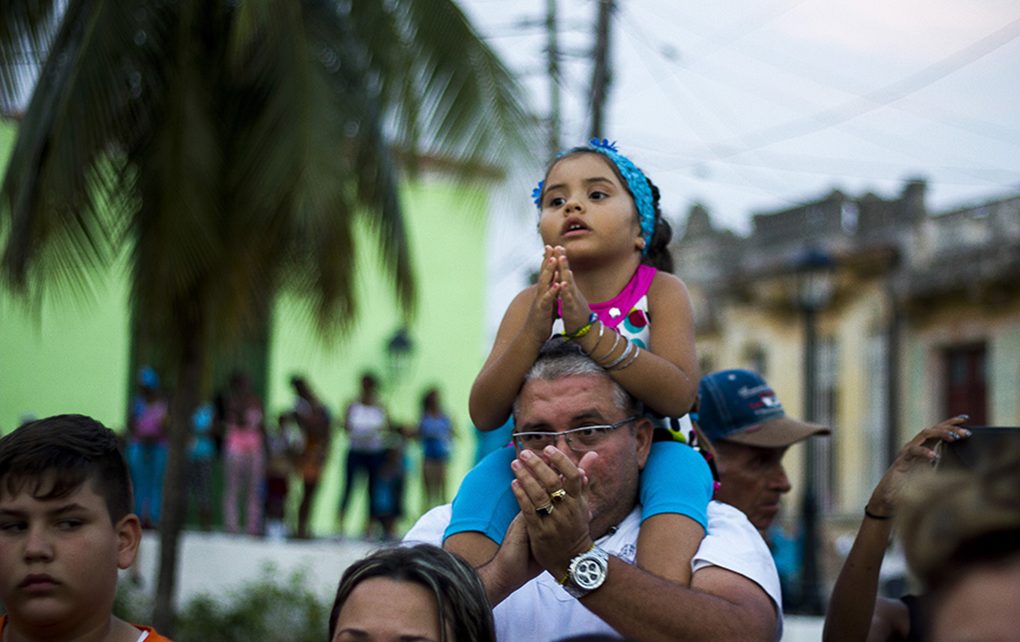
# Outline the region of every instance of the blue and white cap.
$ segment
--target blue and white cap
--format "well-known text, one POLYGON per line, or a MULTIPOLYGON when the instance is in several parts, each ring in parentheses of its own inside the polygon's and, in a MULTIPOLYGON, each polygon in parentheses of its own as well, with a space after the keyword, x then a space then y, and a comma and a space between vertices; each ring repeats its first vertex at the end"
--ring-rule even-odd
POLYGON ((753 446, 776 448, 788 446, 817 434, 830 434, 830 428, 821 425, 805 422, 788 417, 778 397, 766 381, 758 373, 741 369, 732 369, 711 373, 702 377, 699 387, 698 425, 710 441, 725 440, 753 446))

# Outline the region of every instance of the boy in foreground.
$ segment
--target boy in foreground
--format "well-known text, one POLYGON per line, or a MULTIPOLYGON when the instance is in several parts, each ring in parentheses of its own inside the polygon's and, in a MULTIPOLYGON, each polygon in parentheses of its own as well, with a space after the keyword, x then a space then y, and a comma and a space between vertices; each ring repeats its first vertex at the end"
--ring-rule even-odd
POLYGON ((80 415, 59 415, 28 423, 0 439, 0 600, 7 613, 0 616, 0 642, 170 642, 148 627, 132 625, 112 615, 119 569, 129 569, 136 557, 141 535, 139 518, 131 512, 132 494, 127 468, 113 432, 91 418, 80 415))

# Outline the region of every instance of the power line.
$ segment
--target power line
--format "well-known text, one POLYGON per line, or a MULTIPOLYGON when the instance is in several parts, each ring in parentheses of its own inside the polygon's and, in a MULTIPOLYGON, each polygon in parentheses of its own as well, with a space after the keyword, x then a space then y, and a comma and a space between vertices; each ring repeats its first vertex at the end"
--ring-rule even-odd
MULTIPOLYGON (((1001 124, 978 119, 947 110, 943 104, 926 104, 924 113, 910 105, 889 105, 894 108, 921 118, 1001 142, 1005 139, 1017 140, 1020 146, 1020 131, 1001 124)), ((747 25, 746 29, 734 29, 724 30, 725 37, 710 44, 713 49, 723 48, 763 27, 806 1, 802 0, 792 5, 784 6, 779 11, 767 10, 733 24, 747 25)), ((640 42, 669 63, 675 63, 681 57, 666 50, 672 47, 660 39, 650 35, 629 10, 627 17, 631 28, 640 33, 640 42), (651 44, 658 41, 657 45, 651 44)), ((764 57, 754 57, 755 62, 765 64, 820 86, 849 94, 867 101, 868 96, 803 73, 799 73, 764 57)), ((705 55, 693 59, 684 50, 683 67, 694 74, 693 68, 705 55)), ((831 79, 831 71, 825 70, 821 74, 831 79)), ((735 55, 747 56, 737 50, 733 50, 735 55)))
MULTIPOLYGON (((854 178, 853 173, 845 171, 825 172, 818 170, 816 163, 805 157, 805 165, 811 169, 782 168, 773 166, 775 161, 765 156, 760 164, 749 161, 740 162, 733 158, 739 154, 721 154, 718 146, 709 145, 696 129, 691 130, 704 146, 706 158, 685 164, 688 168, 693 169, 705 162, 723 162, 729 165, 731 170, 735 171, 748 181, 760 182, 761 176, 747 176, 746 168, 755 167, 766 169, 826 175, 835 178, 854 178)), ((936 167, 928 170, 938 172, 949 171, 969 177, 972 180, 952 182, 961 185, 992 185, 998 187, 1012 187, 1011 178, 1016 174, 979 168, 959 167, 948 168, 936 167)), ((915 145, 904 139, 897 140, 897 136, 888 132, 853 131, 860 128, 852 128, 844 132, 891 150, 913 156, 921 161, 930 158, 927 153, 912 154, 909 150, 915 145)), ((1005 44, 1001 38, 1001 34, 992 34, 927 69, 935 68, 939 65, 945 65, 947 60, 955 62, 961 67, 963 53, 980 54, 980 45, 985 44, 989 51, 997 46, 993 39, 998 35, 1001 44, 1005 44)), ((645 34, 632 16, 627 15, 626 19, 635 23, 633 31, 637 37, 631 37, 646 49, 655 51, 654 39, 645 34)), ((992 136, 980 130, 975 131, 974 123, 965 123, 959 126, 953 122, 952 126, 991 138, 992 136)), ((996 141, 1015 145, 1016 135, 995 137, 996 141)), ((667 70, 675 79, 679 80, 675 66, 669 63, 667 70)), ((901 85, 919 75, 915 74, 907 79, 899 81, 890 86, 901 85)), ((639 57, 643 65, 650 66, 647 57, 639 57)), ((718 116, 719 109, 712 111, 712 116, 718 116)), ((756 149, 749 146, 748 150, 739 150, 740 153, 756 149)), ((655 83, 656 88, 661 87, 663 83, 655 83)), ((665 62, 669 60, 667 56, 662 56, 665 62)), ((1003 129, 1008 132, 1008 128, 999 128, 1001 133, 1003 129)), ((928 116, 923 116, 929 120, 935 120, 928 116)), ((661 152, 671 156, 670 152, 661 152)), ((694 154, 687 154, 689 159, 694 154)), ((649 73, 655 74, 649 68, 649 73)), ((758 148, 758 154, 763 153, 758 148)), ((972 55, 972 59, 979 57, 972 55)))
POLYGON ((693 51, 697 53, 694 57, 685 56, 685 65, 689 66, 696 63, 700 58, 704 58, 711 52, 729 48, 733 44, 758 31, 797 8, 809 0, 800 0, 790 3, 781 2, 771 7, 766 7, 762 10, 745 16, 716 32, 712 38, 706 39, 690 48, 688 52, 693 51))
POLYGON ((975 41, 963 49, 958 51, 910 76, 886 85, 840 105, 808 116, 741 136, 740 148, 724 142, 716 146, 716 155, 725 158, 825 129, 860 116, 903 98, 928 86, 971 64, 1020 36, 1020 17, 990 34, 975 41))

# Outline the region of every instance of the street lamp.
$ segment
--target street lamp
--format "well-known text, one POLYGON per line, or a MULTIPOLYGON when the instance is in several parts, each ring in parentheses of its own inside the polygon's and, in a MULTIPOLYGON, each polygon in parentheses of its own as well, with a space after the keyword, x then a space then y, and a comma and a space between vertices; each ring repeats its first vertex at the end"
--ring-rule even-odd
POLYGON ((386 345, 386 365, 388 380, 391 386, 397 383, 409 369, 414 350, 414 343, 410 336, 407 327, 399 327, 392 335, 386 345))
MULTIPOLYGON (((832 258, 823 248, 808 246, 793 261, 793 274, 795 279, 796 303, 802 315, 804 327, 804 420, 816 424, 819 420, 815 400, 817 373, 817 313, 829 303, 834 286, 834 263, 832 258)), ((818 615, 824 611, 820 588, 818 562, 818 505, 816 483, 816 441, 808 438, 805 442, 804 473, 804 487, 802 501, 802 526, 804 534, 802 556, 800 603, 803 612, 818 615)))

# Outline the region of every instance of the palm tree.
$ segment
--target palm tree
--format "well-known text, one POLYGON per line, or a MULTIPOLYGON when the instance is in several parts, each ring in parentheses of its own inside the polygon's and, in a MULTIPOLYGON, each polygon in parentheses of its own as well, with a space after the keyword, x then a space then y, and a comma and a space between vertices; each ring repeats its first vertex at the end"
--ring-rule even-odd
POLYGON ((214 356, 243 337, 282 287, 300 293, 323 330, 343 331, 354 310, 354 226, 362 220, 374 233, 404 313, 413 314, 415 289, 397 191, 399 154, 411 168, 421 154, 444 156, 464 168, 490 164, 529 147, 532 125, 511 74, 479 38, 453 0, 118 0, 9 0, 0 19, 0 85, 6 105, 22 84, 26 60, 42 67, 0 190, 0 239, 6 239, 0 270, 6 285, 30 298, 45 282, 62 281, 87 287, 96 267, 128 254, 138 330, 163 348, 174 393, 154 625, 171 632, 178 536, 182 525, 181 474, 188 423, 214 356))

